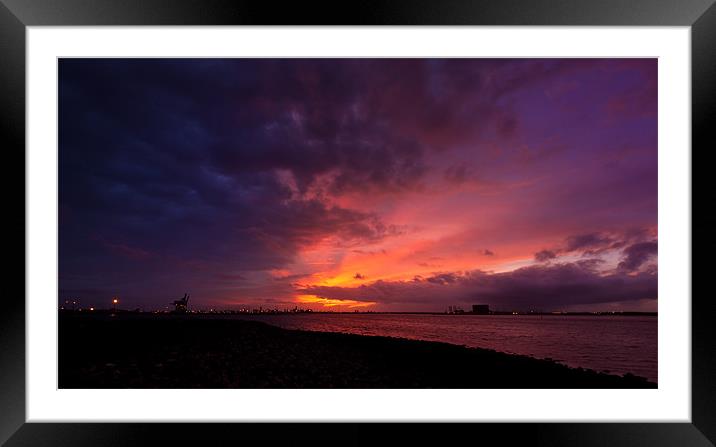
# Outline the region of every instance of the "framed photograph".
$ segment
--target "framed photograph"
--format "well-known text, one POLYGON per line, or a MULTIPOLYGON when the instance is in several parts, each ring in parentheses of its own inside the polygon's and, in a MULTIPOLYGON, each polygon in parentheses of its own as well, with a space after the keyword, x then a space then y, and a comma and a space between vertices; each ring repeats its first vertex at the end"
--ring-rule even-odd
POLYGON ((711 187, 694 183, 693 151, 713 138, 716 9, 712 1, 572 3, 526 2, 383 2, 338 12, 312 4, 285 7, 229 2, 137 2, 3 2, 1 6, 3 145, 23 166, 24 195, 23 290, 8 297, 3 314, 1 440, 9 445, 111 445, 164 442, 189 444, 265 431, 271 421, 279 443, 321 431, 357 445, 372 444, 376 428, 401 439, 457 441, 460 436, 495 435, 508 443, 558 445, 712 445, 716 436, 713 302, 693 289, 695 272, 710 265, 693 259, 692 236, 711 227, 712 219, 694 219, 694 197, 711 198, 711 187))

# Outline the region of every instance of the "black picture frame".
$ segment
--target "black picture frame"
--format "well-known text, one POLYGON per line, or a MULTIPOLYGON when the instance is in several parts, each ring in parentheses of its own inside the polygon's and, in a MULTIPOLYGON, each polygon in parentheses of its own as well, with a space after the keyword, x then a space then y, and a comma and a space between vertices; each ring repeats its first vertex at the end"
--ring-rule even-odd
MULTIPOLYGON (((16 235, 25 233, 25 198, 13 193, 24 183, 25 149, 25 34, 27 26, 186 25, 564 25, 583 26, 687 26, 691 28, 692 98, 692 236, 700 243, 692 245, 692 294, 691 298, 692 318, 692 402, 691 423, 598 423, 454 424, 449 427, 430 424, 380 424, 381 440, 404 444, 413 440, 453 443, 463 436, 474 441, 498 436, 501 444, 610 446, 707 446, 716 444, 716 346, 712 319, 716 312, 716 302, 710 293, 696 293, 694 286, 703 283, 710 266, 706 253, 716 247, 710 234, 716 219, 704 213, 695 214, 696 198, 703 204, 714 204, 714 190, 697 171, 709 168, 703 161, 716 139, 716 0, 499 0, 432 1, 428 0, 387 0, 367 2, 296 2, 209 0, 63 0, 0 0, 0 100, 2 107, 0 142, 6 162, 5 191, 7 245, 23 245, 22 261, 6 256, 6 278, 16 285, 25 277, 25 240, 16 235)), ((331 440, 330 444, 361 445, 374 444, 376 424, 326 424, 317 438, 315 424, 280 424, 269 429, 263 424, 97 424, 25 423, 25 281, 20 288, 3 297, 0 320, 0 441, 9 446, 44 445, 136 445, 160 441, 162 445, 236 442, 254 432, 269 442, 307 441, 313 444, 331 440)))

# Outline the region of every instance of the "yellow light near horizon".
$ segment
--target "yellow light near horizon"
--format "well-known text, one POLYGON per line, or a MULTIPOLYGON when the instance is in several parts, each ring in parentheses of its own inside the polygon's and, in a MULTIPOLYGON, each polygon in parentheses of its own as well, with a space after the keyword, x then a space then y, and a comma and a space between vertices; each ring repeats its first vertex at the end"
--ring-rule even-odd
POLYGON ((320 304, 326 307, 346 306, 350 308, 365 307, 371 306, 377 304, 374 302, 368 302, 349 300, 344 300, 323 298, 315 295, 298 295, 296 301, 300 303, 313 304, 320 304))
POLYGON ((116 304, 118 303, 118 299, 114 298, 112 302, 114 303, 112 304, 116 304))

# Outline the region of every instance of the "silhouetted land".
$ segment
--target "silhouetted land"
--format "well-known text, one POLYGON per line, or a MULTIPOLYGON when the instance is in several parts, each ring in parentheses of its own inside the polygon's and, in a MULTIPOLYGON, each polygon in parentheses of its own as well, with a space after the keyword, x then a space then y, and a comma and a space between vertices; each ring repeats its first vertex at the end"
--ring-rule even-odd
POLYGON ((656 388, 656 384, 632 375, 620 377, 583 369, 574 369, 550 361, 442 343, 382 337, 289 330, 254 321, 171 315, 91 315, 61 314, 59 321, 59 388, 656 388))

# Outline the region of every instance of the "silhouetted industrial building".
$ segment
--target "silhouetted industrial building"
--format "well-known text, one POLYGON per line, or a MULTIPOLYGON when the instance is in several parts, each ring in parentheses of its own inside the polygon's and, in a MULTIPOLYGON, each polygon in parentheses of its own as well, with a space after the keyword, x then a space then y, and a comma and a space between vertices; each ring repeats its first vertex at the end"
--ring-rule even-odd
POLYGON ((178 300, 174 300, 173 304, 175 307, 175 312, 178 313, 186 313, 188 309, 187 307, 189 298, 189 294, 185 293, 183 298, 178 300))
POLYGON ((476 304, 472 306, 472 312, 473 314, 484 315, 489 315, 490 313, 489 309, 489 305, 483 304, 476 304))

